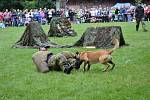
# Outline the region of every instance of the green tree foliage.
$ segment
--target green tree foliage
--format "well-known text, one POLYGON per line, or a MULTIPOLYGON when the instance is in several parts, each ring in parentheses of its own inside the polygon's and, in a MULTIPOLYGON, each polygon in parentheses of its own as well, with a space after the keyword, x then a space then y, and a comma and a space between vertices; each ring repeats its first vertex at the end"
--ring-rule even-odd
POLYGON ((23 1, 25 2, 21 2, 24 8, 25 9, 29 9, 36 8, 35 3, 34 1, 23 1))
POLYGON ((142 3, 143 0, 135 0, 136 3, 142 3))
POLYGON ((0 0, 0 10, 9 9, 23 9, 24 8, 20 1, 16 0, 0 0))
POLYGON ((54 8, 55 6, 54 2, 51 0, 0 0, 0 10, 9 9, 24 9, 29 8, 27 9, 36 8, 46 8, 44 7, 50 8, 54 8))
POLYGON ((42 8, 45 7, 50 8, 54 8, 55 6, 54 2, 51 0, 37 0, 35 3, 36 7, 40 8, 38 7, 42 8))

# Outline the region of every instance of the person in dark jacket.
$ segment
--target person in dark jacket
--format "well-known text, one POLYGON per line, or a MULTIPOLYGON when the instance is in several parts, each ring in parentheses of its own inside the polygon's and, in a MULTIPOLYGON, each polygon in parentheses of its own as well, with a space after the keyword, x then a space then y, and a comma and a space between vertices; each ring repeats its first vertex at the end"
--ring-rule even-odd
POLYGON ((142 4, 138 4, 138 5, 135 10, 135 14, 136 22, 136 31, 140 30, 139 29, 140 22, 141 22, 143 30, 145 33, 147 31, 145 27, 145 23, 143 22, 144 14, 144 8, 140 5, 142 4))

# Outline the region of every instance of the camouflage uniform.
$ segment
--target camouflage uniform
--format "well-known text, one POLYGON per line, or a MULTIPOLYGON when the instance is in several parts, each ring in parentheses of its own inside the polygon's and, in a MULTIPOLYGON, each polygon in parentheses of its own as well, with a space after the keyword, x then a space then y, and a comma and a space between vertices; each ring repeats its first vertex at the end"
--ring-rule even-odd
POLYGON ((61 71, 61 70, 65 73, 69 74, 73 68, 75 64, 75 60, 74 56, 75 56, 73 53, 66 51, 53 55, 47 59, 47 55, 51 53, 47 51, 39 51, 35 53, 35 55, 34 53, 32 57, 33 61, 36 65, 37 69, 41 72, 48 72, 46 71, 52 70, 61 71))
POLYGON ((64 71, 64 64, 68 63, 67 62, 67 60, 65 56, 60 53, 59 53, 55 55, 51 55, 53 56, 49 58, 48 61, 48 65, 51 70, 55 70, 59 71, 60 70, 64 71))
POLYGON ((51 56, 49 60, 48 61, 48 65, 50 69, 55 70, 62 70, 64 73, 66 69, 68 71, 65 73, 70 73, 73 68, 74 66, 75 68, 75 61, 76 63, 75 54, 72 53, 68 51, 64 51, 62 52, 57 54, 52 56, 52 58, 51 56))
POLYGON ((74 68, 75 67, 74 64, 76 60, 75 58, 75 54, 71 52, 67 51, 64 51, 60 53, 63 54, 71 65, 72 63, 74 68))
POLYGON ((80 68, 81 62, 79 58, 80 57, 77 57, 78 54, 67 51, 64 51, 60 53, 62 54, 66 57, 68 61, 71 65, 73 68, 78 69, 80 68))

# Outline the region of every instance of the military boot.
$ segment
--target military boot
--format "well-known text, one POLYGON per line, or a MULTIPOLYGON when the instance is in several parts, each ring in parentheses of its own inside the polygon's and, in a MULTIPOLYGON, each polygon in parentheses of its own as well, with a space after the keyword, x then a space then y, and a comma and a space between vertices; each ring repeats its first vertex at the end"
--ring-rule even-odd
POLYGON ((69 65, 71 64, 68 64, 64 65, 64 73, 69 74, 70 74, 72 69, 73 69, 73 66, 69 65))

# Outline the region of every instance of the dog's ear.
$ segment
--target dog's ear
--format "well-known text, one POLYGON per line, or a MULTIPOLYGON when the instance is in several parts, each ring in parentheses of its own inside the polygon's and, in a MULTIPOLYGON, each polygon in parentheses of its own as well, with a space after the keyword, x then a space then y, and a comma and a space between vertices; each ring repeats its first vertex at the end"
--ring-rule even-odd
POLYGON ((76 55, 79 55, 79 52, 77 50, 76 55))
POLYGON ((77 51, 75 54, 75 58, 79 58, 79 54, 81 54, 77 51))

